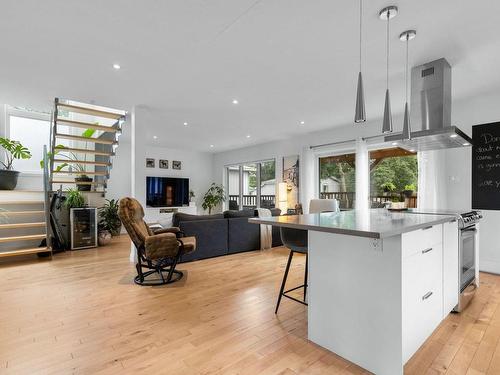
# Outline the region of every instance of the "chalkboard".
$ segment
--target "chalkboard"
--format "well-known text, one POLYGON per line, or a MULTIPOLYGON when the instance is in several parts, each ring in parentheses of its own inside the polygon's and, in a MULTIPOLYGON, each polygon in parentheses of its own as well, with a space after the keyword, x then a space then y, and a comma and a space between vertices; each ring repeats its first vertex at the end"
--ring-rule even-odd
POLYGON ((472 159, 472 207, 475 209, 500 210, 500 122, 491 123, 473 126, 472 136, 473 140, 472 159))

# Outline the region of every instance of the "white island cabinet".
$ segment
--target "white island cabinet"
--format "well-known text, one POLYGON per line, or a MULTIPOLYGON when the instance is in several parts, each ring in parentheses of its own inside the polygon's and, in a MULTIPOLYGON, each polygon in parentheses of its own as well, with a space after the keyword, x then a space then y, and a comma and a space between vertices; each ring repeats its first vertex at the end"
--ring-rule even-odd
POLYGON ((388 212, 384 210, 371 210, 364 212, 352 211, 348 212, 271 218, 252 219, 251 222, 262 223, 308 230, 309 283, 308 288, 308 336, 310 340, 376 374, 384 375, 403 374, 403 366, 430 335, 458 302, 458 223, 453 216, 420 215, 388 212))

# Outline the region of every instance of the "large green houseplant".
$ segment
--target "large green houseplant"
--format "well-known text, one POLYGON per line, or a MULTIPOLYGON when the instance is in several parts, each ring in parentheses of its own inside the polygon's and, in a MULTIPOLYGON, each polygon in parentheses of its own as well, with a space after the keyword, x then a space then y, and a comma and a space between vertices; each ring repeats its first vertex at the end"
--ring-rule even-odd
POLYGON ((0 137, 0 146, 4 149, 5 153, 5 161, 0 161, 1 166, 4 167, 0 171, 0 190, 13 190, 17 185, 18 177, 20 172, 13 170, 13 163, 15 159, 30 159, 32 155, 29 150, 18 141, 12 140, 6 138, 0 137))
POLYGON ((103 207, 100 207, 99 212, 99 229, 102 230, 109 231, 112 236, 116 236, 120 234, 121 229, 122 225, 121 221, 118 215, 119 205, 119 200, 112 199, 110 200, 106 199, 106 202, 103 207))
POLYGON ((212 183, 210 187, 203 197, 203 201, 202 206, 204 210, 208 210, 210 215, 213 208, 214 208, 226 200, 225 195, 224 186, 212 183))

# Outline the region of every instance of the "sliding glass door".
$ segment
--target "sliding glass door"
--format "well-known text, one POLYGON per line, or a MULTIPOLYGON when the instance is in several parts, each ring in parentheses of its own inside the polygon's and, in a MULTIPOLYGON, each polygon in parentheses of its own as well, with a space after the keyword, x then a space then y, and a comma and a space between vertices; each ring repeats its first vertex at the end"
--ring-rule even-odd
POLYGON ((276 199, 275 160, 247 163, 238 165, 234 165, 226 167, 226 189, 228 197, 226 206, 228 209, 235 210, 262 208, 274 208, 276 199))
POLYGON ((322 157, 319 158, 319 190, 321 199, 338 199, 341 209, 354 209, 356 190, 356 176, 355 167, 356 155, 353 153, 339 155, 322 157))

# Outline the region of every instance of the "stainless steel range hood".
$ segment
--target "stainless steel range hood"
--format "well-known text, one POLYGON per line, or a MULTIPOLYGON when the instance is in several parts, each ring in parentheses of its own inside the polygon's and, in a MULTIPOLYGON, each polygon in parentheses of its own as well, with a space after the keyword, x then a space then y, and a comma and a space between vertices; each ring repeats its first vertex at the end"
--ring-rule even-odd
POLYGON ((402 140, 401 134, 385 136, 385 142, 397 143, 399 147, 413 151, 423 151, 472 146, 472 140, 466 134, 456 127, 451 125, 451 65, 443 58, 442 58, 437 60, 412 68, 411 79, 411 126, 413 130, 411 134, 411 140, 402 140))

